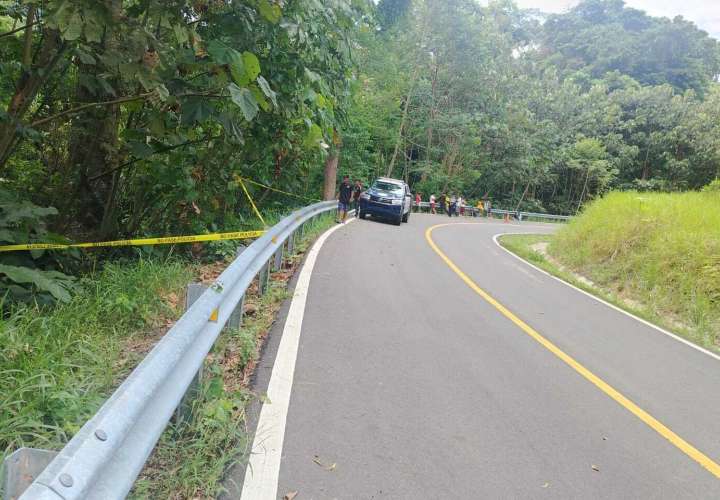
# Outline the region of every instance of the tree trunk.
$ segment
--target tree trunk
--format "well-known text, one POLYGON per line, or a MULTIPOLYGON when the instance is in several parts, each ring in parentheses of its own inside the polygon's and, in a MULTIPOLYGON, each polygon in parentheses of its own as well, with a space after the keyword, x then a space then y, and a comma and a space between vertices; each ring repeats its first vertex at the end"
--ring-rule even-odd
POLYGON ((587 189, 589 178, 590 173, 590 169, 588 168, 586 177, 578 205, 576 211, 576 215, 578 214, 584 200, 584 199, 587 189))
MULTIPOLYGON (((89 229, 96 231, 101 238, 109 237, 117 232, 117 221, 115 215, 115 203, 121 177, 119 171, 118 132, 120 116, 120 104, 113 104, 88 109, 77 115, 73 122, 68 150, 68 172, 77 179, 75 198, 78 202, 78 219, 89 229), (114 170, 114 175, 94 178, 99 174, 114 170)), ((83 103, 112 100, 115 96, 92 91, 78 82, 76 89, 76 103, 83 103)), ((113 15, 113 26, 119 26, 122 12, 120 0, 105 0, 108 9, 113 15)), ((107 52, 114 51, 120 42, 116 33, 108 30, 103 48, 107 52)), ((78 64, 78 74, 88 74, 97 72, 97 67, 78 64)))
POLYGON ((526 195, 530 186, 531 180, 528 180, 528 183, 527 183, 519 201, 516 207, 515 212, 519 211, 522 202, 523 202, 526 195))
POLYGON ((427 169, 422 172, 421 181, 425 181, 427 177, 427 172, 430 168, 432 157, 431 151, 432 149, 432 143, 434 131, 433 130, 433 126, 435 115, 435 99, 438 71, 438 65, 436 60, 432 71, 431 92, 431 99, 429 107, 429 114, 427 134, 426 159, 427 169))
POLYGON ((396 159, 402 144, 403 134, 406 124, 409 109, 412 99, 414 89, 418 74, 418 67, 416 67, 411 81, 411 85, 406 98, 400 125, 398 131, 394 151, 387 169, 386 176, 391 177, 396 159))
POLYGON ((63 49, 59 34, 56 30, 44 29, 43 41, 38 53, 37 60, 31 67, 26 67, 22 75, 17 82, 14 93, 10 100, 6 112, 8 116, 0 124, 0 169, 4 166, 9 158, 18 138, 18 132, 24 116, 35 99, 43 84, 47 81, 59 59, 63 49))
POLYGON ((326 160, 324 171, 324 187, 323 200, 331 200, 335 199, 337 178, 337 174, 339 159, 339 148, 333 150, 326 160))
MULTIPOLYGON (((106 226, 99 232, 105 233, 109 228, 109 223, 106 219, 106 206, 110 209, 109 198, 118 179, 115 175, 99 177, 95 182, 89 180, 96 175, 118 166, 118 131, 119 105, 113 105, 86 110, 74 120, 70 137, 67 172, 77 180, 74 198, 78 203, 77 208, 80 221, 88 228, 100 230, 102 225, 106 226)), ((77 102, 93 102, 98 100, 98 96, 90 92, 84 87, 78 84, 76 95, 77 102)))
POLYGON ((650 147, 649 145, 646 153, 646 157, 643 166, 641 177, 642 180, 647 180, 649 177, 650 173, 649 162, 650 147))

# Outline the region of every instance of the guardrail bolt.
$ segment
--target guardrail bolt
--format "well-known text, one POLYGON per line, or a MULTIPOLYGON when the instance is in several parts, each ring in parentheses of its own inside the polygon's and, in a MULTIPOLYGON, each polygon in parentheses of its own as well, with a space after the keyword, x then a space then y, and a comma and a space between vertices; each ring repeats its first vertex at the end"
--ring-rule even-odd
POLYGON ((97 439, 101 441, 106 441, 107 439, 107 434, 101 429, 97 429, 94 434, 97 439))
POLYGON ((73 479, 69 474, 65 473, 64 473, 59 476, 59 480, 62 485, 66 487, 72 487, 73 483, 74 483, 73 479))

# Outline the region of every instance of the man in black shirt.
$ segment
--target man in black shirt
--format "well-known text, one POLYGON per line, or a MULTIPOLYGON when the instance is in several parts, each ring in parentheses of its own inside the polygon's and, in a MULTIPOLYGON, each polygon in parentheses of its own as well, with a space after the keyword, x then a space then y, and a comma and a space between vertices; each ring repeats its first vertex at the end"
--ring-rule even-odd
POLYGON ((349 181, 348 176, 344 176, 342 182, 339 187, 338 202, 338 216, 337 223, 344 223, 351 200, 353 188, 349 181))

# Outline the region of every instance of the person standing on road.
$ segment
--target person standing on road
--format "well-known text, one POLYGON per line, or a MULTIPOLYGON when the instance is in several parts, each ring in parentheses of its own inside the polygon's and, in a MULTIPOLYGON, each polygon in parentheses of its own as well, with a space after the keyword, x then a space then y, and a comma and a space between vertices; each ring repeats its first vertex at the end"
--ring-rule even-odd
POLYGON ((337 223, 344 223, 348 211, 352 196, 353 188, 349 181, 349 177, 346 175, 339 187, 338 191, 338 195, 337 223))
POLYGON ((441 213, 447 212, 446 211, 446 205, 448 201, 447 195, 444 193, 440 196, 439 201, 439 202, 441 213))
POLYGON ((352 198, 352 206, 355 211, 355 216, 358 217, 359 213, 359 200, 363 189, 363 185, 359 179, 356 179, 353 187, 352 198))
POLYGON ((422 200, 421 195, 421 193, 417 192, 415 198, 415 202, 416 212, 420 212, 420 204, 422 200))
POLYGON ((483 211, 483 202, 482 200, 478 200, 476 207, 475 216, 481 216, 483 211))
POLYGON ((457 204, 459 216, 464 216, 464 212, 465 210, 464 205, 464 201, 462 197, 460 196, 458 196, 457 204))
POLYGON ((430 210, 432 214, 436 214, 435 203, 436 205, 436 199, 434 194, 431 194, 429 199, 430 205, 430 210))
POLYGON ((452 217, 456 209, 457 203, 457 198, 453 195, 450 199, 448 206, 447 215, 450 217, 452 217))

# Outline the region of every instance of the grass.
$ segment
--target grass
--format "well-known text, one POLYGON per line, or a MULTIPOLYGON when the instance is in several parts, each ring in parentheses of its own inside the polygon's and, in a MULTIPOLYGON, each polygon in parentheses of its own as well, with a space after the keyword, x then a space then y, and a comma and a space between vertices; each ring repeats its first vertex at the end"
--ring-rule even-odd
POLYGON ((289 295, 287 285, 302 256, 319 234, 333 224, 334 215, 325 215, 306 225, 303 238, 297 240, 294 254, 287 257, 283 270, 272 273, 268 293, 258 297, 256 286, 251 287, 246 295, 245 315, 240 329, 227 331, 221 335, 206 362, 203 378, 201 395, 194 403, 190 419, 172 424, 166 429, 130 495, 133 499, 158 498, 176 499, 195 498, 216 498, 223 490, 223 478, 230 467, 247 458, 250 445, 245 427, 245 407, 252 398, 262 397, 251 392, 249 381, 267 335, 283 302, 289 295))
POLYGON ((222 482, 226 471, 246 454, 249 445, 245 425, 245 406, 254 396, 245 385, 248 368, 254 366, 259 348, 258 341, 264 337, 273 323, 275 314, 287 295, 287 289, 283 280, 272 280, 268 293, 261 297, 249 296, 247 304, 254 313, 245 317, 242 328, 228 331, 221 335, 206 363, 203 375, 200 397, 194 401, 190 418, 170 425, 163 434, 143 472, 129 498, 160 498, 175 499, 198 498, 214 498, 223 491, 222 482))
MULTIPOLYGON (((83 278, 81 290, 69 303, 50 308, 17 306, 0 319, 0 451, 5 455, 23 446, 60 449, 99 408, 111 393, 183 312, 182 300, 186 285, 196 276, 207 279, 209 274, 218 274, 226 265, 221 262, 203 266, 181 260, 141 260, 107 265, 103 270, 83 278)), ((248 381, 264 340, 284 299, 288 296, 287 284, 303 253, 320 233, 333 224, 334 214, 328 214, 306 224, 304 237, 297 240, 294 255, 286 256, 285 268, 273 274, 268 293, 260 297, 250 288, 246 300, 245 316, 241 329, 226 331, 218 340, 207 360, 199 398, 193 404, 192 418, 168 426, 132 493, 133 498, 214 498, 222 489, 222 479, 228 468, 246 455, 248 445, 244 415, 246 403, 254 396, 248 388, 248 381)))
POLYGON ((675 332, 708 349, 720 351, 720 196, 716 193, 690 193, 654 194, 613 193, 594 203, 553 237, 542 236, 505 236, 501 241, 507 248, 554 274, 596 294, 613 303, 675 332), (531 246, 540 241, 547 241, 549 254, 560 266, 532 250, 531 246), (577 275, 588 277, 595 286, 577 280, 577 275))
POLYGON ((83 278, 81 291, 67 304, 61 304, 52 309, 29 306, 16 306, 0 319, 0 378, 2 385, 0 396, 0 450, 4 455, 22 446, 58 449, 94 414, 114 388, 135 364, 147 338, 155 336, 158 330, 181 313, 180 308, 168 297, 181 291, 190 278, 188 267, 176 261, 155 261, 142 260, 129 264, 109 264, 101 271, 83 278))

